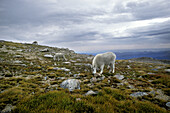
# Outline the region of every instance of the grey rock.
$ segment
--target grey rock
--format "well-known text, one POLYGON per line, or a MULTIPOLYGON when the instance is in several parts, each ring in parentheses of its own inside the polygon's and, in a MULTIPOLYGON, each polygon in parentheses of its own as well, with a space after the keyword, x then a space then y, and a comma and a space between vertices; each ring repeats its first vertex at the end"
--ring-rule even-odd
POLYGON ((92 65, 90 64, 83 64, 88 67, 92 67, 92 65))
POLYGON ((68 91, 72 91, 76 89, 80 89, 80 80, 74 79, 70 79, 63 81, 60 85, 60 87, 66 89, 66 88, 70 90, 68 91))
POLYGON ((166 72, 170 73, 170 69, 165 69, 165 73, 166 72))
POLYGON ((66 77, 57 77, 57 79, 62 80, 66 79, 66 77))
POLYGON ((153 90, 148 93, 154 95, 157 93, 153 90))
POLYGON ((44 80, 47 80, 47 76, 46 77, 45 75, 44 80))
POLYGON ((147 95, 149 95, 145 92, 137 92, 130 94, 130 96, 135 97, 139 97, 147 95))
POLYGON ((12 109, 16 108, 10 104, 7 104, 3 110, 2 109, 1 113, 8 113, 12 111, 12 109))
POLYGON ((124 76, 122 75, 115 75, 113 76, 120 80, 124 79, 124 76))
POLYGON ((92 77, 90 80, 91 83, 96 82, 97 82, 97 81, 96 77, 92 77))
POLYGON ((71 64, 71 62, 63 62, 63 64, 71 64))
POLYGON ((70 61, 70 62, 75 63, 77 61, 71 60, 70 61))
POLYGON ((73 65, 80 66, 78 65, 83 65, 83 63, 76 63, 73 65))
POLYGON ((21 61, 17 60, 12 63, 20 64, 18 63, 24 63, 21 61))
POLYGON ((146 74, 150 75, 154 75, 156 73, 154 73, 149 72, 149 73, 146 74))
POLYGON ((136 88, 132 85, 128 85, 127 88, 133 89, 136 88))
POLYGON ((19 50, 16 51, 18 52, 22 52, 24 50, 21 49, 19 50))
POLYGON ((81 98, 76 98, 76 101, 81 101, 81 98))
POLYGON ((170 107, 170 102, 167 102, 166 105, 168 107, 170 107))
POLYGON ((127 67, 128 69, 132 69, 131 68, 128 64, 127 67))
POLYGON ((67 72, 71 70, 64 67, 62 68, 56 67, 51 68, 54 70, 62 70, 67 72))
POLYGON ((44 55, 45 58, 53 58, 53 56, 49 54, 44 55))
POLYGON ((170 99, 170 97, 164 94, 164 92, 160 89, 159 89, 156 91, 158 95, 157 94, 155 98, 158 99, 162 100, 167 101, 170 99))
POLYGON ((90 95, 97 95, 98 93, 99 92, 95 92, 91 90, 89 90, 86 94, 85 92, 85 96, 90 95))
POLYGON ((158 69, 154 68, 155 69, 151 69, 154 71, 158 71, 158 69))
POLYGON ((22 58, 24 56, 19 55, 15 55, 14 58, 22 58))
POLYGON ((47 48, 40 50, 40 52, 49 52, 49 49, 47 48))
POLYGON ((4 76, 0 76, 0 80, 4 79, 4 76))

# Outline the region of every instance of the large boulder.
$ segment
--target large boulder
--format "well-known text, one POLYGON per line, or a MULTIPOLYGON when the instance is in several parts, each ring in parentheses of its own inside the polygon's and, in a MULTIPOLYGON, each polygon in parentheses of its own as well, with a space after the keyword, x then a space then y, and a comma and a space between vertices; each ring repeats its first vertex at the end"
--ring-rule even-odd
POLYGON ((70 90, 68 91, 72 91, 76 89, 80 89, 80 80, 74 79, 70 79, 63 81, 60 85, 60 87, 66 89, 66 88, 70 90))

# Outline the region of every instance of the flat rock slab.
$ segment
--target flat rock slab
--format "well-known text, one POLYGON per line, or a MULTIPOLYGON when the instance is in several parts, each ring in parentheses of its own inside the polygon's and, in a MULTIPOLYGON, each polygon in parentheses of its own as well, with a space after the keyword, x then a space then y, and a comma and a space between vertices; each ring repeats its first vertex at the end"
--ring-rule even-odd
POLYGON ((46 58, 53 58, 53 56, 51 55, 46 54, 46 55, 43 56, 46 58))
POLYGON ((145 92, 137 92, 130 94, 130 96, 135 97, 139 97, 147 95, 149 95, 145 92))
POLYGON ((122 75, 115 75, 113 76, 120 80, 123 80, 124 78, 124 76, 122 75))
POLYGON ((92 91, 94 90, 89 90, 86 94, 85 92, 85 96, 90 95, 97 95, 99 93, 97 92, 92 91))

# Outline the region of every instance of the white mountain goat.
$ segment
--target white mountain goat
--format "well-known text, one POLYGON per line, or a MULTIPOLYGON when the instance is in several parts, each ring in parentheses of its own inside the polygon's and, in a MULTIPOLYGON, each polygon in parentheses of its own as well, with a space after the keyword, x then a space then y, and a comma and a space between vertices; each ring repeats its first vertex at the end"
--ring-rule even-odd
POLYGON ((66 60, 65 55, 64 53, 55 53, 54 57, 53 58, 55 61, 57 56, 57 59, 59 62, 60 58, 61 58, 65 60, 66 62, 67 58, 66 60))
POLYGON ((103 72, 104 67, 105 65, 110 66, 110 71, 109 72, 113 71, 111 72, 114 73, 115 71, 115 63, 116 55, 114 53, 110 52, 108 52, 101 54, 97 54, 94 58, 92 62, 93 74, 97 73, 96 72, 96 68, 97 70, 100 69, 100 74, 104 73, 103 72))

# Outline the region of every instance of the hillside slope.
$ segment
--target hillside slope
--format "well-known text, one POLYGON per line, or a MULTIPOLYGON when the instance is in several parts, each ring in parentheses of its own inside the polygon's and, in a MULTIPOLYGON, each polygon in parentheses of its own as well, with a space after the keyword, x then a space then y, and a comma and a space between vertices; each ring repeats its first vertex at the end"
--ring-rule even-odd
POLYGON ((57 48, 39 45, 15 43, 11 42, 1 41, 0 44, 0 111, 5 112, 12 110, 12 112, 60 112, 132 112, 149 112, 147 113, 156 112, 168 112, 169 107, 168 107, 170 99, 170 65, 166 64, 162 64, 131 61, 129 60, 116 60, 116 71, 114 74, 108 73, 108 71, 105 67, 103 75, 92 75, 91 68, 91 63, 93 56, 78 54, 71 50, 62 48, 57 48), (63 81, 69 79, 76 79, 81 81, 80 88, 71 92, 67 89, 60 88, 60 85, 63 81), (65 53, 67 61, 54 61, 52 57, 56 52, 60 52, 65 53))

